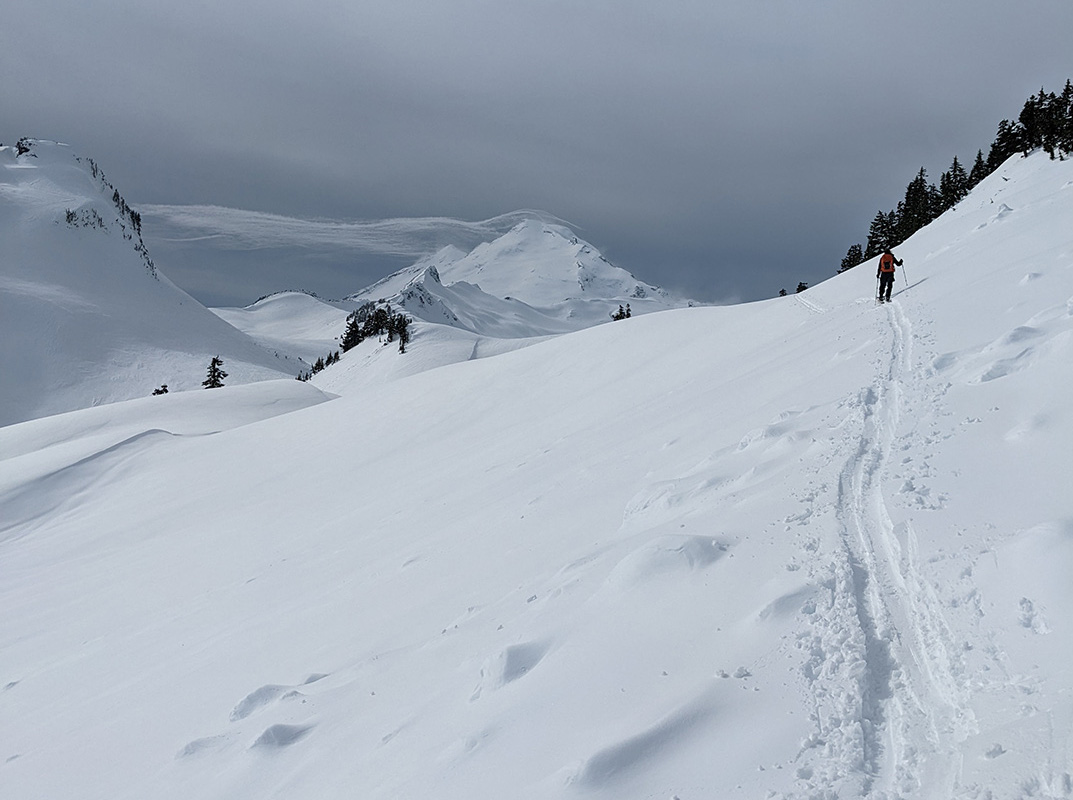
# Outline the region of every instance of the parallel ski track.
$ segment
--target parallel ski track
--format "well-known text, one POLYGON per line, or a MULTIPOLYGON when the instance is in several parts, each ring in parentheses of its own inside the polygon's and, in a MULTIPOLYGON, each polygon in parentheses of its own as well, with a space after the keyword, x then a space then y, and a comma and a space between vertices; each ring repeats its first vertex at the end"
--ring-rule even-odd
POLYGON ((970 732, 967 692, 960 679, 961 671, 953 656, 952 638, 933 590, 921 576, 911 522, 893 525, 882 491, 907 391, 929 393, 926 381, 913 373, 913 329, 900 300, 886 305, 892 336, 891 350, 873 386, 861 393, 861 437, 857 451, 846 463, 839 480, 838 527, 852 568, 860 621, 865 635, 867 671, 862 708, 865 726, 866 766, 871 770, 878 789, 899 797, 950 798, 960 773, 959 744, 970 732))
POLYGON ((849 415, 838 424, 844 433, 834 512, 839 544, 830 581, 830 606, 816 615, 812 657, 805 670, 816 699, 814 746, 822 746, 823 758, 807 781, 812 792, 807 797, 950 798, 956 791, 961 768, 959 745, 974 729, 964 675, 936 593, 921 573, 911 521, 893 524, 883 493, 907 393, 918 403, 940 403, 942 389, 929 385, 925 373, 913 371, 913 328, 899 300, 886 306, 891 348, 877 359, 875 379, 848 404, 849 415))

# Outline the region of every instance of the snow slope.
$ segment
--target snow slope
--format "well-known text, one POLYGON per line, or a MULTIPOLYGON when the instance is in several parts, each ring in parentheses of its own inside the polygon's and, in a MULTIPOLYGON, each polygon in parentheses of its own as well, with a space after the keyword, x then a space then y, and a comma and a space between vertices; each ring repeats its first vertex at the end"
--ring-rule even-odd
POLYGON ((0 425, 98 404, 144 396, 164 382, 174 389, 199 387, 211 356, 222 355, 232 383, 296 375, 300 368, 296 361, 266 351, 217 317, 167 280, 152 261, 141 239, 139 220, 91 160, 77 157, 66 146, 38 140, 27 154, 18 155, 15 147, 0 147, 0 309, 0 372, 9 377, 0 383, 0 425))
POLYGON ((1036 157, 1008 162, 958 206, 898 249, 906 264, 892 304, 875 306, 873 261, 798 295, 747 305, 669 311, 559 336, 523 349, 370 385, 355 374, 338 399, 236 427, 214 423, 232 414, 235 393, 203 392, 172 431, 169 406, 138 400, 137 429, 64 454, 66 431, 89 431, 81 412, 0 429, 0 504, 18 509, 0 520, 0 796, 24 798, 759 798, 1067 798, 1073 796, 1073 602, 1068 577, 1073 558, 1070 390, 1073 386, 1073 164, 1036 157))

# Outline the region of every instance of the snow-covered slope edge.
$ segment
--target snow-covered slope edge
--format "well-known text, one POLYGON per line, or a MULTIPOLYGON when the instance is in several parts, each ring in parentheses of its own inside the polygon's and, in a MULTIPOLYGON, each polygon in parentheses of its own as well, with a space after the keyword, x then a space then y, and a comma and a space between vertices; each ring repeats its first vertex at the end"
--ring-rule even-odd
POLYGON ((263 349, 177 288, 156 267, 141 240, 140 220, 91 160, 75 156, 67 146, 46 142, 31 142, 29 151, 20 154, 15 147, 0 148, 0 239, 4 244, 0 264, 0 370, 6 377, 0 384, 0 425, 92 405, 143 396, 165 382, 172 390, 199 386, 211 356, 222 355, 230 382, 237 383, 298 374, 298 363, 263 349))
MULTIPOLYGON (((1065 490, 1073 429, 1068 403, 1073 317, 1073 165, 1037 157, 1011 162, 897 252, 907 263, 893 304, 876 307, 872 263, 797 295, 743 306, 669 311, 561 336, 501 357, 446 366, 208 437, 150 436, 29 478, 6 472, 6 492, 39 493, 38 514, 0 528, 0 719, 0 790, 13 796, 264 798, 268 797, 459 798, 978 798, 1067 797, 1073 772, 1070 565, 1073 560, 1073 500, 1065 490), (70 477, 73 488, 56 507, 57 485, 70 477)), ((224 413, 229 395, 207 391, 199 417, 224 413)))

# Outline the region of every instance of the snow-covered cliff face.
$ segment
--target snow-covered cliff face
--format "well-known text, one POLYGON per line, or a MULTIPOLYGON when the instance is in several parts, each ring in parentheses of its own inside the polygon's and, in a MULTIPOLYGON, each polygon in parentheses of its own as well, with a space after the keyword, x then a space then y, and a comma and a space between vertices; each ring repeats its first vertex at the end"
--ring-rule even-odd
POLYGON ((16 147, 0 147, 0 300, 0 372, 7 377, 0 384, 0 425, 92 405, 146 395, 164 382, 174 389, 198 387, 210 357, 221 354, 233 381, 242 382, 296 374, 299 363, 264 350, 176 287, 161 273, 141 239, 141 219, 91 159, 77 157, 69 147, 51 142, 24 140, 16 147))

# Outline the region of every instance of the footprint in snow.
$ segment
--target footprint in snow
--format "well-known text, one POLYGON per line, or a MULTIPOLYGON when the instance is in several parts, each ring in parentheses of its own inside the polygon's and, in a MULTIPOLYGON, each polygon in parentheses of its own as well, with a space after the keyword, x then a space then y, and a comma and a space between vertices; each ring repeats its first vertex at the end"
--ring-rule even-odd
POLYGON ((480 673, 480 682, 470 696, 470 703, 479 699, 485 689, 495 690, 514 682, 527 675, 540 663, 550 650, 550 646, 547 642, 534 641, 509 646, 486 662, 480 673))
MULTIPOLYGON (((229 718, 233 722, 243 720, 260 709, 280 699, 300 698, 304 696, 295 686, 287 685, 265 685, 250 693, 237 704, 231 712, 229 718)), ((316 673, 309 676, 301 685, 307 686, 324 678, 328 675, 316 673)))
POLYGON ((194 740, 185 745, 176 755, 176 759, 187 759, 203 755, 211 751, 220 749, 230 741, 230 737, 223 735, 205 737, 194 740))

